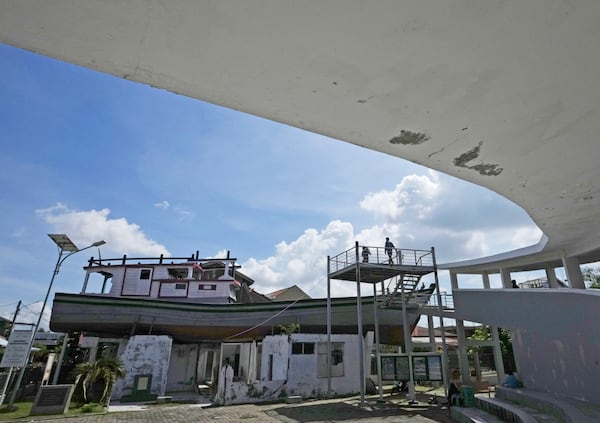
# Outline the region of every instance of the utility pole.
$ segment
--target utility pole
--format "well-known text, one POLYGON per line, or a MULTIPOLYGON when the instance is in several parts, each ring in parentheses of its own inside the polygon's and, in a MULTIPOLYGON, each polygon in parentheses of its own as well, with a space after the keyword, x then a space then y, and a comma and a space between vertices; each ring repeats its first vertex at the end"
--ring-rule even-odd
MULTIPOLYGON (((12 374, 13 367, 9 367, 9 372, 5 381, 0 398, 0 405, 2 404, 4 399, 6 395, 6 393, 12 374)), ((12 332, 13 329, 15 324, 16 319, 20 310, 20 309, 22 302, 23 301, 19 300, 11 323, 11 327, 10 331, 12 332)))

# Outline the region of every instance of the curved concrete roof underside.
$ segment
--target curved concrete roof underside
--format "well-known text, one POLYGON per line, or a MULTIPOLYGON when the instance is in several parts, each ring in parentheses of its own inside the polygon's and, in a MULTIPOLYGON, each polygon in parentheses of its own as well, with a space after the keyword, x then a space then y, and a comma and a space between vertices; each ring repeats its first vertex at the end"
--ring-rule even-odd
MULTIPOLYGON (((589 261, 600 260, 600 140, 600 3, 596 0, 564 1, 535 0, 523 1, 422 0, 382 1, 321 0, 312 2, 269 0, 186 1, 8 0, 0 4, 0 42, 294 126, 410 160, 491 189, 523 207, 547 236, 547 242, 518 253, 530 256, 520 261, 521 269, 538 260, 561 264, 557 259, 563 254, 589 261)), ((511 259, 512 253, 494 259, 511 259)))

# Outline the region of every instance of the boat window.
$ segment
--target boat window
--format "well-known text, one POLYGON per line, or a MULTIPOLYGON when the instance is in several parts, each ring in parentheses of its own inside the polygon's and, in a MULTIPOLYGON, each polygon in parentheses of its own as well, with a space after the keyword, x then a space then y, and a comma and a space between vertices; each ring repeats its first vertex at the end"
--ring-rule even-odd
POLYGON ((214 280, 218 278, 219 274, 217 269, 209 269, 203 271, 201 276, 201 280, 214 280))
POLYGON ((180 289, 184 289, 184 291, 187 287, 187 284, 185 283, 176 283, 175 285, 175 289, 180 290, 180 289))
POLYGON ((201 269, 195 266, 194 266, 192 270, 192 278, 195 280, 200 280, 202 272, 201 269))
POLYGON ((198 287, 199 290, 216 290, 216 284, 199 284, 198 287))
POLYGON ((151 273, 151 269, 141 269, 140 272, 140 280, 146 280, 150 279, 151 273))
POLYGON ((110 293, 112 286, 112 280, 113 276, 110 272, 101 271, 99 272, 89 272, 88 275, 87 281, 84 285, 82 293, 99 293, 101 294, 110 293))
POLYGON ((171 278, 180 279, 184 279, 188 277, 188 268, 168 268, 168 273, 171 278))

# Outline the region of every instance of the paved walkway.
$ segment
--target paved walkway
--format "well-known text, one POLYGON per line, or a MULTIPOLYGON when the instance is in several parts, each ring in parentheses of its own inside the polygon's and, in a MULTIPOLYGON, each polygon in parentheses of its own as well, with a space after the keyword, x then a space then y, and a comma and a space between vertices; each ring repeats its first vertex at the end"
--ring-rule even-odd
POLYGON ((298 404, 252 404, 204 408, 195 404, 179 405, 175 404, 153 405, 134 411, 121 411, 98 415, 70 417, 32 417, 19 421, 43 421, 47 423, 61 421, 69 423, 129 423, 190 422, 242 423, 271 423, 348 422, 372 423, 376 422, 447 423, 452 423, 446 407, 426 402, 429 397, 421 396, 419 404, 409 405, 405 399, 396 397, 385 397, 386 402, 376 402, 377 397, 368 399, 361 408, 357 398, 309 401, 298 404))

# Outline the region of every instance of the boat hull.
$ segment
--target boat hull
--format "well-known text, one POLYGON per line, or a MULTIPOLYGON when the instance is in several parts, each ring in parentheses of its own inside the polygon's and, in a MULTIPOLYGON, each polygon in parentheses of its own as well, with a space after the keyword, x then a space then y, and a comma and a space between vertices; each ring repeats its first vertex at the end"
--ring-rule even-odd
MULTIPOLYGON (((282 302, 247 304, 207 304, 119 297, 100 295, 57 293, 54 299, 50 327, 54 332, 84 332, 101 336, 123 336, 135 334, 162 334, 172 336, 175 341, 183 343, 193 343, 207 341, 242 341, 279 333, 279 325, 298 323, 303 333, 327 333, 327 299, 314 299, 291 302, 282 302)), ((332 333, 357 333, 357 298, 331 298, 332 333)), ((381 343, 403 345, 403 328, 402 311, 398 309, 377 309, 377 317, 381 343)), ((363 333, 374 330, 375 315, 373 297, 365 297, 361 302, 363 333)), ((408 313, 408 323, 413 329, 420 316, 416 308, 409 308, 408 313)))

